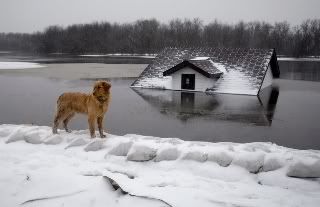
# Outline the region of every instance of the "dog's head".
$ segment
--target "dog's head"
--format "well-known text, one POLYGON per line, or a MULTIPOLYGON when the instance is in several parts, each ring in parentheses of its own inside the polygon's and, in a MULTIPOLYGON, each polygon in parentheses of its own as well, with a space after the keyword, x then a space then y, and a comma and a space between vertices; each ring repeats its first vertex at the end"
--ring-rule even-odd
POLYGON ((93 94, 97 99, 98 100, 101 102, 102 102, 106 101, 108 97, 110 92, 111 84, 107 82, 103 81, 97 81, 94 85, 93 94))

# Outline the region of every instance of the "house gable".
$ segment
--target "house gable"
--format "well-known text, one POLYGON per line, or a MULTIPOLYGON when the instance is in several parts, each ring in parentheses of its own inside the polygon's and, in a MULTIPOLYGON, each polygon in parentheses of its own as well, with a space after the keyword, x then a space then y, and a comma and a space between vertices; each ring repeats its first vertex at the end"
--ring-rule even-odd
POLYGON ((216 78, 221 76, 222 72, 216 73, 210 73, 207 71, 197 66, 191 62, 187 60, 184 60, 184 61, 167 70, 163 72, 163 76, 168 76, 184 68, 188 67, 194 70, 208 78, 216 78))

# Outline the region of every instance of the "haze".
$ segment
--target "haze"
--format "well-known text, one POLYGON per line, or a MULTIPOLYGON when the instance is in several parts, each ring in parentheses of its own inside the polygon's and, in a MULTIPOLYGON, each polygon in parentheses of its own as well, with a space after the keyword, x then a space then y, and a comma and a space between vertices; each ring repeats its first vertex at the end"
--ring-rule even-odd
POLYGON ((277 21, 287 21, 294 26, 309 18, 320 18, 320 0, 216 0, 113 0, 0 0, 0 32, 21 32, 30 33, 43 30, 50 25, 56 25, 65 26, 77 23, 90 23, 96 21, 104 21, 124 23, 125 22, 132 22, 139 19, 155 18, 161 22, 167 22, 172 19, 177 18, 200 18, 204 24, 216 20, 226 23, 235 23, 241 20, 246 21, 253 21, 258 20, 273 23, 277 21))

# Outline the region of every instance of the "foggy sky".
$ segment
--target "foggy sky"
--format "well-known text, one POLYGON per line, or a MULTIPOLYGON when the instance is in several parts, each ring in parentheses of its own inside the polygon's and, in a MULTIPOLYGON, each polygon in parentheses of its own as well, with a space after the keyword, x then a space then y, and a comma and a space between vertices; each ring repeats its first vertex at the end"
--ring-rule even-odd
POLYGON ((293 25, 297 25, 309 18, 320 18, 320 0, 0 0, 0 32, 29 32, 42 31, 47 27, 51 25, 56 25, 65 26, 76 23, 90 23, 96 21, 105 21, 122 23, 127 22, 132 22, 139 19, 155 18, 161 22, 167 22, 174 18, 200 18, 205 24, 216 19, 224 23, 236 23, 241 20, 246 21, 251 21, 258 20, 273 23, 276 21, 287 21, 293 25))

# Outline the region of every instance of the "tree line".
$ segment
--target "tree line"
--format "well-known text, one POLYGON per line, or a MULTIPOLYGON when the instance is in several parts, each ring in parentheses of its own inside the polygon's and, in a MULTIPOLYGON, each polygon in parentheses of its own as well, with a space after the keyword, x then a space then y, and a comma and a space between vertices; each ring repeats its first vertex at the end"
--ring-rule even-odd
POLYGON ((230 24, 222 23, 216 20, 208 24, 204 25, 200 19, 174 19, 167 23, 161 23, 155 19, 149 19, 147 20, 139 20, 132 23, 122 23, 97 22, 89 24, 75 24, 67 27, 55 26, 50 26, 43 31, 30 34, 14 33, 0 33, 0 50, 5 51, 19 51, 35 53, 68 53, 72 54, 99 53, 157 53, 166 47, 225 47, 248 48, 276 48, 278 54, 297 57, 306 56, 320 56, 320 19, 307 20, 296 26, 292 26, 286 22, 278 22, 273 24, 258 21, 252 22, 239 22, 235 24, 230 24))

